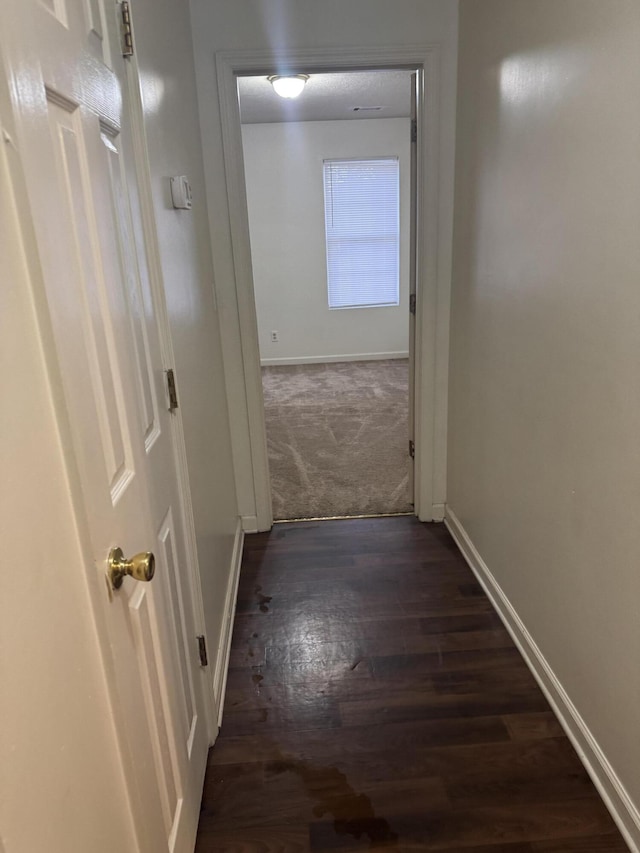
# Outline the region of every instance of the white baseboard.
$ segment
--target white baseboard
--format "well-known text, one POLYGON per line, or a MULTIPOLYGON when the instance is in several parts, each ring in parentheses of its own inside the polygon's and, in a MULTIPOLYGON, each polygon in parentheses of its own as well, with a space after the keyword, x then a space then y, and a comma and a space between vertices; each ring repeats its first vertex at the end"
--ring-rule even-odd
POLYGON ((304 364, 327 363, 357 361, 384 360, 391 359, 407 359, 410 353, 404 352, 389 352, 367 353, 335 355, 291 357, 287 358, 261 358, 261 366, 270 366, 304 364))
POLYGON ((244 535, 240 518, 238 518, 235 535, 234 544, 225 597, 224 621, 220 637, 220 642, 213 679, 213 687, 215 706, 215 712, 218 729, 221 725, 229 664, 232 635, 243 549, 244 535))
POLYGON ((258 532, 258 521, 257 516, 241 516, 241 525, 243 533, 254 533, 258 532))
POLYGON ((550 704, 630 848, 633 853, 640 853, 640 813, 582 717, 497 581, 475 547, 460 521, 450 508, 446 506, 445 523, 470 567, 484 589, 550 704))
POLYGON ((445 503, 432 504, 432 521, 437 522, 442 522, 445 518, 445 503))
POLYGON ((433 522, 443 522, 445 517, 445 503, 438 503, 436 504, 427 504, 427 509, 425 512, 419 511, 417 514, 419 521, 428 523, 433 522))

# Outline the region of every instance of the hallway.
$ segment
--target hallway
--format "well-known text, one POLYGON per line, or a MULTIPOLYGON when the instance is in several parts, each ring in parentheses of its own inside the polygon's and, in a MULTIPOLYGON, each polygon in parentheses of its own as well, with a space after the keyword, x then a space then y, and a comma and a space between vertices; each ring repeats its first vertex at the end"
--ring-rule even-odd
MULTIPOLYGON (((0 512, 6 567, 0 583, 0 853, 185 853, 223 851, 271 853, 382 848, 478 853, 616 853, 640 850, 640 618, 640 334, 640 0, 238 0, 6 0, 0 3, 0 359, 5 365, 0 512), (364 162, 372 177, 398 158, 399 230, 415 247, 398 266, 399 296, 338 297, 334 248, 343 237, 359 258, 359 228, 338 230, 338 180, 364 162), (347 462, 288 466, 272 502, 266 423, 275 413, 280 431, 272 450, 344 437, 400 500, 407 472, 414 516, 272 525, 295 476, 315 498, 331 478, 343 489, 347 462), (265 411, 261 368, 326 357, 403 357, 412 355, 407 431, 391 396, 382 423, 367 422, 385 466, 357 439, 368 414, 340 389, 318 415, 296 400, 265 411), (238 80, 254 78, 275 99, 284 77, 300 91, 299 112, 324 91, 321 77, 394 73, 412 74, 411 108, 396 116, 379 80, 365 94, 346 85, 339 115, 247 122, 238 80), (353 318, 366 308, 375 317, 393 308, 411 335, 408 346, 352 335, 353 318), (263 172, 258 205, 267 229, 254 240, 248 172, 263 172), (318 321, 331 311, 345 336, 327 337, 318 321), (389 128, 384 141, 368 135, 373 124, 389 128), (293 225, 275 215, 277 194, 293 225), (257 305, 268 310, 261 335, 257 305)), ((357 225, 371 220, 369 256, 350 273, 358 283, 398 241, 370 200, 357 225)), ((313 513, 378 513, 371 487, 345 510, 312 508, 313 513)))
POLYGON ((510 638, 443 525, 421 524, 414 517, 288 524, 246 539, 222 730, 209 758, 197 846, 198 853, 225 851, 308 851, 373 849, 466 851, 470 853, 618 853, 627 849, 585 771, 510 638))

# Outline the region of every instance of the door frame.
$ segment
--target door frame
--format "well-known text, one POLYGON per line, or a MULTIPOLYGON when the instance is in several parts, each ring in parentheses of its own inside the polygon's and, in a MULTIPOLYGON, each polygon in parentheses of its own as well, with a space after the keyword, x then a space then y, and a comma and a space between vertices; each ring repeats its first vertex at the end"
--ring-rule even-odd
POLYGON ((238 505, 255 507, 255 515, 242 515, 244 532, 268 531, 273 523, 255 299, 253 279, 237 76, 277 73, 323 73, 407 68, 418 73, 417 112, 418 129, 416 254, 417 274, 417 308, 416 312, 414 406, 415 415, 414 510, 420 521, 442 520, 444 515, 446 472, 446 431, 447 409, 446 387, 439 379, 448 362, 448 336, 439 333, 437 317, 448 316, 449 288, 439 283, 439 163, 440 117, 439 113, 441 48, 438 43, 406 47, 344 48, 279 51, 220 51, 215 54, 235 289, 239 325, 241 365, 232 342, 223 334, 222 340, 228 387, 244 383, 246 409, 234 408, 232 436, 251 451, 244 463, 248 477, 237 471, 238 505))

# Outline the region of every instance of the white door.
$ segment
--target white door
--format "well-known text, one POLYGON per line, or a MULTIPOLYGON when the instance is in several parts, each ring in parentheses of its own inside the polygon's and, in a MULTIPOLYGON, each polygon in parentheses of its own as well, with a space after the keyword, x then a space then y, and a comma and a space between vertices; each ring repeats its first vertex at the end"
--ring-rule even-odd
POLYGON ((87 571, 104 574, 104 582, 92 588, 96 625, 102 648, 139 851, 184 853, 193 849, 208 743, 195 625, 194 579, 186 558, 185 536, 166 399, 156 310, 140 238, 139 207, 130 167, 130 116, 116 0, 11 0, 10 31, 5 30, 18 139, 45 285, 47 309, 64 392, 65 424, 71 437, 72 471, 82 497, 76 502, 80 529, 86 531, 87 571), (106 577, 108 553, 118 545, 126 557, 151 550, 155 555, 156 575, 150 583, 126 577, 118 590, 109 589, 106 577))

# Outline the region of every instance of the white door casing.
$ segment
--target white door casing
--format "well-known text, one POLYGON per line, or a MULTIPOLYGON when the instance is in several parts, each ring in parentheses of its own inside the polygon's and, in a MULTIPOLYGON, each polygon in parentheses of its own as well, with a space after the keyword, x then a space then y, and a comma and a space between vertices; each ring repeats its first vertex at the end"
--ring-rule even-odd
POLYGON ((221 326, 228 389, 244 386, 246 409, 237 404, 235 393, 229 395, 231 415, 236 427, 232 436, 239 502, 245 532, 270 529, 273 521, 271 508, 256 316, 237 86, 237 76, 275 72, 302 73, 399 68, 417 71, 418 80, 416 104, 418 125, 416 221, 420 223, 416 238, 417 291, 420 295, 415 325, 413 398, 415 439, 414 512, 423 521, 442 520, 445 500, 446 444, 441 440, 446 431, 446 399, 438 385, 438 368, 448 362, 448 343, 445 334, 437 334, 436 317, 447 312, 448 292, 439 280, 439 203, 438 199, 440 62, 440 44, 429 44, 405 47, 315 49, 284 51, 222 51, 216 54, 216 65, 234 272, 234 287, 240 333, 241 364, 238 360, 231 322, 221 326))
POLYGON ((91 583, 95 616, 118 733, 121 759, 140 850, 151 853, 164 849, 184 853, 193 849, 208 742, 205 708, 197 654, 193 578, 188 566, 186 535, 177 482, 156 309, 145 258, 132 160, 125 68, 120 52, 117 6, 114 0, 12 0, 11 32, 5 32, 18 148, 26 180, 56 351, 55 358, 64 386, 65 411, 60 418, 69 424, 73 453, 68 463, 77 472, 81 495, 75 496, 79 526, 87 525, 86 570, 104 576, 100 584, 91 583), (148 585, 126 578, 120 591, 109 591, 105 574, 107 553, 118 544, 128 556, 148 549, 156 553, 156 578, 148 585))
POLYGON ((418 267, 417 247, 418 181, 418 86, 422 76, 413 71, 410 82, 411 136, 410 159, 410 218, 409 227, 410 231, 409 290, 410 305, 409 322, 409 404, 408 409, 409 443, 413 450, 413 457, 409 463, 409 485, 410 493, 415 501, 415 398, 416 362, 415 354, 416 340, 417 293, 418 267))

